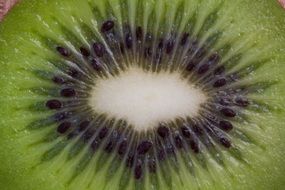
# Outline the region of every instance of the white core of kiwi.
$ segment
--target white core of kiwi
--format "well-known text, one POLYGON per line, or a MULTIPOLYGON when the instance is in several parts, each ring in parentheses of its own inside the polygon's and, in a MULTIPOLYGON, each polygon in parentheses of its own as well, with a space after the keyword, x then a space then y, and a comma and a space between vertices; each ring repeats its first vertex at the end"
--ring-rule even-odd
POLYGON ((107 78, 98 80, 92 90, 89 103, 96 113, 106 114, 110 117, 125 120, 135 128, 135 130, 142 131, 158 126, 160 122, 167 122, 172 121, 177 118, 195 117, 198 114, 202 104, 206 102, 207 96, 199 89, 192 85, 186 80, 182 78, 180 72, 172 72, 174 73, 164 72, 157 73, 147 72, 138 68, 131 68, 121 73, 119 76, 111 76, 107 78))

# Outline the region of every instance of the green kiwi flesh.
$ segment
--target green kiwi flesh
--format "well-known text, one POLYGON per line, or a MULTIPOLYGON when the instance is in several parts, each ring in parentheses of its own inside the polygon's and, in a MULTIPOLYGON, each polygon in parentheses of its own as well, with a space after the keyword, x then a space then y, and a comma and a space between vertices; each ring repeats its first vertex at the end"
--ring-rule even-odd
POLYGON ((284 12, 275 1, 178 0, 173 1, 161 0, 154 1, 150 0, 52 0, 46 1, 24 0, 16 6, 0 25, 0 187, 4 190, 71 190, 75 189, 92 190, 175 189, 180 190, 245 189, 283 189, 285 184, 283 151, 285 150, 285 105, 285 27, 284 12), (100 79, 105 80, 112 77, 124 76, 132 67, 154 75, 179 73, 183 79, 203 90, 207 97, 206 104, 202 104, 198 117, 179 117, 159 124, 144 131, 139 131, 126 120, 98 112, 90 107, 88 102, 92 88, 100 79), (122 152, 124 138, 118 134, 125 135, 128 148, 122 152))

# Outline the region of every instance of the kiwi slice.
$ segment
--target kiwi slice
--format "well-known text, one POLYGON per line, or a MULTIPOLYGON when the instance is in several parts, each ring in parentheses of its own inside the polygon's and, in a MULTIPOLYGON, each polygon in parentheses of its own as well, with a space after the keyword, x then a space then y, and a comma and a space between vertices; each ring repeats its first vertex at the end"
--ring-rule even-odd
POLYGON ((8 16, 0 26, 0 127, 0 187, 4 190, 134 190, 156 190, 257 189, 283 189, 285 184, 283 151, 285 147, 285 112, 284 108, 285 82, 285 13, 275 1, 177 0, 172 1, 162 0, 51 0, 47 1, 23 0, 8 16))

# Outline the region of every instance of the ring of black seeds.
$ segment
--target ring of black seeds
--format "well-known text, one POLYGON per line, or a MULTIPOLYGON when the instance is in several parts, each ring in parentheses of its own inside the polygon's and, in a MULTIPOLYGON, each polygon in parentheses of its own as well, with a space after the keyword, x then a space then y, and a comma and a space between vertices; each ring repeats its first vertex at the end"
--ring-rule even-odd
POLYGON ((212 139, 222 148, 229 149, 234 145, 228 135, 235 127, 232 121, 239 116, 243 109, 247 108, 251 103, 247 97, 249 91, 245 91, 242 87, 231 88, 230 84, 235 82, 239 77, 237 72, 233 75, 227 74, 226 68, 220 64, 221 56, 218 52, 207 51, 207 44, 201 45, 197 39, 192 37, 190 33, 185 32, 179 35, 175 33, 170 37, 160 36, 159 40, 154 40, 153 35, 139 26, 133 31, 126 25, 124 29, 124 37, 118 36, 116 32, 116 23, 110 19, 101 24, 101 32, 111 52, 118 57, 118 64, 114 64, 110 58, 106 45, 99 41, 90 43, 91 48, 83 46, 78 47, 78 52, 88 64, 81 64, 76 55, 69 48, 59 44, 54 50, 61 58, 72 62, 78 67, 70 68, 62 68, 63 74, 56 74, 50 79, 58 88, 58 98, 49 99, 45 103, 46 108, 55 111, 54 115, 42 122, 56 122, 58 136, 67 136, 69 140, 79 137, 84 144, 88 145, 95 155, 99 148, 108 154, 116 154, 132 172, 136 180, 142 180, 146 167, 150 173, 155 173, 160 164, 166 160, 175 157, 178 151, 186 150, 194 154, 201 154, 202 149, 210 149, 214 146, 212 139), (144 70, 157 72, 167 69, 174 71, 178 69, 183 70, 182 75, 186 78, 190 76, 207 92, 211 98, 203 107, 205 111, 195 118, 184 120, 179 119, 170 123, 162 123, 153 130, 142 134, 136 131, 124 121, 117 127, 118 120, 109 121, 106 116, 93 113, 87 104, 86 98, 89 94, 90 87, 97 78, 104 77, 106 72, 116 75, 118 70, 124 70, 127 66, 122 61, 124 57, 132 57, 135 51, 145 60, 141 66, 144 70), (181 68, 170 68, 167 61, 178 52, 182 52, 186 48, 188 49, 184 59, 179 59, 183 61, 181 68), (81 107, 86 107, 82 115, 81 107))

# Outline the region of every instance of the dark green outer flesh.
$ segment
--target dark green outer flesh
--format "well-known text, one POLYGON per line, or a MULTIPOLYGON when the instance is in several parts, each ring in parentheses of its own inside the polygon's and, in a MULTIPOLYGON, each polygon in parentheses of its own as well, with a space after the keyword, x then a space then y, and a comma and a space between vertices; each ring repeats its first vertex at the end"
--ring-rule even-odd
MULTIPOLYGON (((27 101, 18 97, 34 97, 32 93, 27 91, 23 91, 20 87, 31 84, 43 83, 45 82, 34 80, 29 82, 29 66, 33 63, 40 65, 38 58, 29 57, 28 50, 26 52, 22 49, 25 44, 19 39, 23 35, 40 28, 41 23, 38 22, 36 15, 44 15, 44 17, 49 17, 51 12, 56 10, 57 0, 45 1, 25 0, 12 11, 0 26, 0 123, 0 186, 2 190, 69 190, 69 188, 62 179, 62 174, 55 171, 52 168, 44 167, 40 170, 33 169, 34 165, 39 161, 39 153, 29 151, 30 133, 25 127, 33 118, 33 114, 23 108, 29 104, 31 100, 27 101)), ((276 1, 267 1, 258 0, 254 1, 239 1, 235 4, 231 14, 238 21, 232 27, 237 35, 239 33, 251 34, 256 42, 257 46, 262 50, 266 46, 266 51, 263 52, 263 56, 271 59, 261 70, 257 71, 256 76, 263 77, 262 79, 266 81, 278 81, 276 85, 261 94, 258 95, 260 99, 266 100, 267 103, 275 106, 275 110, 272 114, 264 113, 259 115, 251 114, 252 120, 263 129, 264 139, 259 139, 265 147, 264 151, 256 153, 255 157, 250 157, 250 166, 241 169, 232 171, 235 175, 233 180, 229 182, 217 179, 218 186, 210 184, 200 189, 219 189, 224 188, 249 190, 254 189, 266 190, 269 189, 280 190, 284 189, 285 183, 285 162, 283 156, 285 148, 285 67, 285 12, 278 5, 276 1)), ((192 189, 191 184, 187 184, 184 188, 178 185, 176 189, 192 189)), ((231 7, 231 3, 227 2, 224 6, 231 7)), ((61 0, 62 4, 70 0, 61 0)), ((96 189, 100 190, 100 186, 96 189)))

